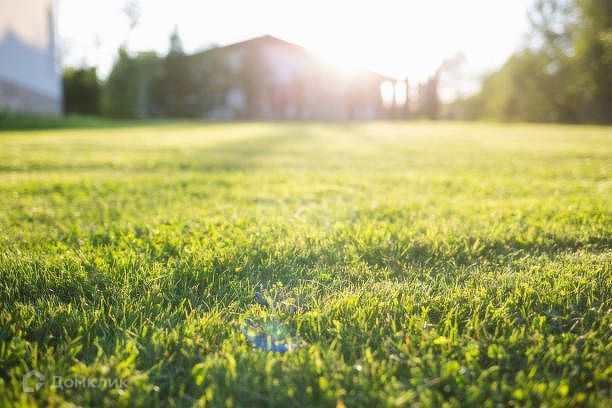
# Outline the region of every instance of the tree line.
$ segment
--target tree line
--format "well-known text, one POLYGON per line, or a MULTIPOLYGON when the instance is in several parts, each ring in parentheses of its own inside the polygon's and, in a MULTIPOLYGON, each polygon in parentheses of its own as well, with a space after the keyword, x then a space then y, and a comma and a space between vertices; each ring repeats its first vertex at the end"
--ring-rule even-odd
POLYGON ((120 48, 112 69, 106 81, 101 81, 96 74, 96 69, 92 67, 69 68, 64 71, 64 107, 67 114, 101 115, 107 117, 125 119, 155 117, 178 118, 199 117, 213 106, 225 83, 220 76, 216 76, 212 73, 224 71, 217 58, 207 58, 205 64, 199 64, 195 56, 184 54, 179 36, 175 31, 170 38, 170 47, 166 56, 160 57, 153 52, 129 53, 125 47, 120 48))
POLYGON ((499 70, 484 77, 480 93, 454 103, 464 119, 493 119, 509 121, 579 123, 612 123, 612 0, 536 0, 529 15, 532 31, 528 45, 512 56, 499 70))

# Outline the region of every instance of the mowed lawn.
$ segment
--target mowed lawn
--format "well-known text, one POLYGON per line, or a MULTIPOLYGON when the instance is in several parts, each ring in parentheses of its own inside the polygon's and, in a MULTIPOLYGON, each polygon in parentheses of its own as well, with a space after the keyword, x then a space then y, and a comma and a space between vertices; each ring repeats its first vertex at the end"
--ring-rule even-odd
POLYGON ((611 406, 612 355, 612 128, 483 124, 375 123, 345 124, 210 124, 176 123, 124 127, 0 133, 0 405, 167 406, 421 406, 611 406), (244 336, 258 330, 273 334, 295 347, 283 353, 256 346, 244 336), (45 375, 44 385, 36 392, 23 392, 23 375, 34 369, 45 375))

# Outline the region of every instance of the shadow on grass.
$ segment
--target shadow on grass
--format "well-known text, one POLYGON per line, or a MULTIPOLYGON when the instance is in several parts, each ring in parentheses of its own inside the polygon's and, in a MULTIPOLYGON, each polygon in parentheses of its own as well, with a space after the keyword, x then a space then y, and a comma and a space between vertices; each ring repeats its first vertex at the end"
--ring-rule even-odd
POLYGON ((154 124, 158 123, 154 121, 120 120, 89 116, 71 116, 61 117, 0 114, 0 132, 5 131, 22 131, 52 129, 58 130, 63 129, 92 128, 111 128, 135 126, 141 126, 149 124, 154 124))
POLYGON ((167 265, 161 279, 154 279, 162 293, 160 298, 150 298, 152 302, 162 301, 166 307, 183 307, 187 300, 191 308, 206 311, 235 304, 245 306, 251 303, 253 289, 279 283, 289 288, 308 282, 316 283, 341 278, 343 284, 357 286, 373 280, 398 280, 410 273, 412 278, 438 277, 447 282, 456 281, 468 268, 486 266, 497 268, 506 265, 516 265, 516 261, 543 256, 554 258, 564 253, 572 253, 584 250, 593 253, 600 253, 610 248, 610 239, 594 236, 583 240, 553 237, 543 242, 526 243, 515 237, 482 242, 479 250, 473 253, 470 249, 477 238, 469 238, 451 245, 440 246, 416 240, 401 244, 373 245, 371 249, 352 239, 344 237, 330 240, 329 244, 315 248, 298 245, 288 245, 281 248, 254 240, 235 247, 231 252, 221 256, 201 256, 182 252, 172 245, 164 246, 162 242, 150 243, 158 249, 135 248, 139 253, 130 255, 125 262, 119 262, 101 269, 97 259, 119 243, 111 242, 87 255, 61 260, 53 264, 44 263, 35 258, 12 260, 10 256, 3 258, 1 273, 7 281, 2 290, 10 301, 28 303, 43 298, 66 304, 85 301, 94 303, 102 298, 110 304, 143 297, 150 291, 152 279, 147 272, 151 265, 167 265), (351 267, 365 267, 365 275, 350 273, 351 267), (7 272, 16 268, 22 269, 19 275, 7 272))
MULTIPOLYGON (((179 171, 210 172, 244 171, 252 169, 267 161, 267 157, 272 158, 278 150, 289 144, 297 137, 303 140, 314 136, 308 128, 304 127, 290 130, 282 126, 271 128, 267 133, 244 139, 227 141, 219 140, 214 145, 200 148, 193 148, 183 151, 177 151, 175 147, 159 150, 152 156, 148 156, 146 151, 141 152, 141 157, 118 164, 111 161, 114 150, 120 155, 123 151, 121 145, 108 151, 109 160, 98 162, 71 161, 69 157, 57 162, 9 163, 0 163, 0 172, 13 172, 88 171, 111 170, 120 174, 130 175, 141 173, 179 171)), ((185 122, 179 122, 183 125, 190 126, 185 122)), ((167 125, 174 125, 170 121, 167 125)))
POLYGON ((97 116, 90 116, 72 115, 59 117, 31 115, 20 115, 4 114, 0 113, 0 135, 5 131, 30 131, 51 130, 74 129, 105 129, 156 126, 201 126, 218 124, 224 122, 199 119, 116 119, 97 116))
MULTIPOLYGON (((175 119, 164 118, 160 119, 117 119, 97 116, 70 115, 61 117, 32 115, 19 115, 7 114, 0 112, 0 136, 3 131, 29 131, 75 129, 94 129, 117 128, 143 127, 150 126, 196 126, 215 125, 225 123, 231 124, 250 123, 252 121, 238 120, 225 120, 191 119, 187 118, 175 119)), ((359 122, 333 121, 326 121, 322 122, 314 121, 267 121, 255 121, 255 123, 299 124, 305 124, 322 123, 331 124, 349 129, 356 127, 359 122)))

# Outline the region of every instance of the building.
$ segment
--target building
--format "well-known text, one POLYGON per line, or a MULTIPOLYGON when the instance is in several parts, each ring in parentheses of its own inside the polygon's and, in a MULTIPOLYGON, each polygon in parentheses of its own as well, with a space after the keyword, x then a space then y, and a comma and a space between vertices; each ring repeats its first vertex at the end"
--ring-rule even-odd
POLYGON ((57 59, 54 4, 54 0, 0 0, 0 112, 27 113, 51 115, 60 115, 62 111, 62 88, 60 68, 57 59))
POLYGON ((190 56, 193 73, 212 73, 212 79, 217 81, 217 85, 208 88, 220 93, 204 116, 215 119, 253 118, 260 119, 370 119, 387 117, 390 109, 382 103, 381 85, 392 80, 382 75, 366 70, 358 72, 347 73, 328 63, 307 49, 268 35, 226 46, 215 48, 190 56))
POLYGON ((173 117, 178 118, 186 117, 219 120, 245 119, 252 120, 331 120, 376 119, 398 117, 405 105, 405 83, 367 70, 345 72, 305 48, 268 35, 189 55, 182 52, 177 35, 173 35, 169 54, 162 58, 152 53, 129 54, 122 49, 106 84, 107 88, 114 93, 111 100, 122 102, 112 116, 127 118, 173 117), (402 86, 404 98, 400 98, 402 86))

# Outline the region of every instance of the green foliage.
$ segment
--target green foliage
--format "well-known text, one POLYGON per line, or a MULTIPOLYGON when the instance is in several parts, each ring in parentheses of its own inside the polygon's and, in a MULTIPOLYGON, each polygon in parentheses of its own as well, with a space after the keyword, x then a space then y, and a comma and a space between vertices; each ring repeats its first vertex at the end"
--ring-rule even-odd
POLYGON ((190 97, 193 102, 191 110, 193 117, 201 117, 208 113, 216 107, 221 106, 226 103, 226 97, 232 85, 235 86, 239 80, 238 75, 230 70, 223 55, 213 48, 205 53, 197 54, 190 56, 191 77, 192 83, 190 97))
POLYGON ((148 117, 148 86, 151 76, 156 74, 157 58, 154 53, 141 53, 135 56, 131 56, 125 48, 119 48, 118 57, 106 82, 103 95, 103 111, 104 115, 112 118, 120 118, 124 119, 135 118, 148 117))
POLYGON ((612 112, 612 0, 578 0, 578 4, 584 24, 578 26, 576 30, 575 50, 577 63, 577 68, 583 76, 580 85, 584 87, 587 102, 585 108, 585 115, 592 120, 602 122, 611 122, 612 112))
POLYGON ((366 124, 177 124, 125 128, 3 133, 0 137, 0 352, 0 405, 5 406, 343 406, 610 406, 611 365, 612 227, 610 188, 611 129, 603 127, 379 122, 366 124), (240 332, 240 322, 280 296, 285 303, 271 312, 305 342, 285 355, 253 348, 240 332), (22 375, 35 368, 48 377, 126 379, 127 388, 50 388, 48 383, 35 393, 22 393, 22 375))
POLYGON ((170 36, 170 41, 168 55, 172 56, 177 55, 184 55, 182 43, 178 31, 178 27, 177 29, 176 25, 173 31, 170 36))
POLYGON ((552 122, 611 122, 612 116, 612 2, 608 0, 538 0, 535 4, 531 17, 535 44, 511 57, 500 70, 489 75, 484 81, 481 93, 467 101, 465 105, 466 117, 486 117, 511 121, 552 122))
POLYGON ((212 109, 220 104, 220 98, 224 100, 229 84, 234 78, 229 74, 222 58, 216 53, 208 53, 205 58, 201 54, 189 55, 184 54, 178 33, 176 31, 171 35, 168 55, 159 58, 152 53, 141 53, 135 56, 130 55, 122 48, 107 82, 105 96, 105 114, 110 117, 121 118, 201 118, 212 109))
POLYGON ((170 37, 170 45, 168 54, 160 62, 160 66, 156 74, 152 79, 149 85, 149 91, 151 108, 151 112, 160 117, 198 117, 196 103, 198 101, 191 97, 194 87, 193 71, 191 66, 189 57, 183 53, 181 42, 176 29, 170 37))
POLYGON ((170 54, 164 58, 157 75, 151 80, 150 89, 150 103, 152 107, 151 111, 157 116, 162 117, 187 117, 192 116, 189 96, 192 91, 193 83, 188 57, 183 54, 170 54))
POLYGON ((101 85, 98 79, 95 66, 90 68, 85 67, 79 68, 65 68, 63 75, 63 91, 64 113, 69 114, 94 115, 100 115, 101 85))
POLYGON ((544 72, 549 61, 543 54, 527 50, 519 54, 514 55, 501 70, 493 74, 484 80, 481 94, 482 104, 480 108, 484 117, 497 117, 501 119, 511 121, 556 122, 562 120, 555 105, 555 98, 563 98, 558 93, 558 84, 554 84, 554 78, 544 72))

